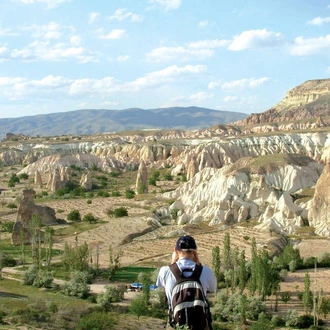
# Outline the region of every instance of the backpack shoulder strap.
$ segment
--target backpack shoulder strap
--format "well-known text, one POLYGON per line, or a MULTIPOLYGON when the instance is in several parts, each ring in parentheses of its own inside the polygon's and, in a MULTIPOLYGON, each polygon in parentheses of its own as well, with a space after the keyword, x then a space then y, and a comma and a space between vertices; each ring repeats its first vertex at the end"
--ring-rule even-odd
POLYGON ((200 264, 196 264, 195 268, 191 276, 191 278, 193 278, 199 280, 200 280, 200 277, 202 272, 203 266, 200 264))
POLYGON ((174 276, 175 276, 176 280, 177 281, 178 281, 182 278, 182 274, 177 264, 178 263, 174 263, 170 265, 169 266, 169 267, 174 276))

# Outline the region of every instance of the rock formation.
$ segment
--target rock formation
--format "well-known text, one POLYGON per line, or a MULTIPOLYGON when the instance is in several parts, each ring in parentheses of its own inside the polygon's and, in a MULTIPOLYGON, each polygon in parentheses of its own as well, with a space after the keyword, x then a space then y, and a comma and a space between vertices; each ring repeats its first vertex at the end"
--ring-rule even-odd
POLYGON ((17 216, 16 221, 13 228, 12 236, 11 240, 14 245, 20 245, 20 233, 23 228, 25 238, 25 242, 28 243, 30 238, 29 231, 29 224, 33 215, 37 215, 42 225, 48 225, 57 224, 58 222, 55 215, 55 210, 47 206, 42 206, 34 204, 34 199, 35 191, 31 189, 23 190, 23 197, 19 205, 17 212, 17 216))
POLYGON ((330 163, 327 163, 316 185, 315 190, 314 196, 311 207, 308 214, 310 223, 310 225, 315 227, 315 232, 320 235, 329 237, 330 233, 330 193, 329 189, 330 181, 330 163))
POLYGON ((194 223, 203 221, 213 225, 222 223, 228 225, 239 223, 251 219, 258 219, 262 228, 283 233, 292 233, 304 223, 304 205, 295 205, 292 195, 301 189, 314 186, 324 167, 308 157, 300 155, 279 155, 271 157, 263 156, 256 158, 243 158, 230 165, 226 165, 219 169, 207 167, 200 171, 189 181, 176 190, 163 194, 168 198, 176 200, 172 206, 183 213, 179 218, 179 223, 194 223))
POLYGON ((92 178, 91 171, 86 172, 88 173, 83 174, 80 180, 80 183, 81 187, 88 191, 92 189, 92 178))
POLYGON ((34 180, 34 184, 35 186, 39 186, 39 188, 42 184, 42 178, 40 172, 37 170, 35 173, 34 180))
POLYGON ((148 174, 146 165, 144 161, 142 160, 139 166, 137 174, 136 185, 135 189, 138 194, 141 193, 147 193, 148 191, 148 174))

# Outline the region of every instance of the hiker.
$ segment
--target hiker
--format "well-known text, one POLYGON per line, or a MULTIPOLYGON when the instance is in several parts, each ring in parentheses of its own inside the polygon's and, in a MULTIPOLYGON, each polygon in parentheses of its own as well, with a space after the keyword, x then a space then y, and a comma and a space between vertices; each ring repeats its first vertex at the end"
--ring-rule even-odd
POLYGON ((206 292, 216 292, 217 284, 216 278, 212 270, 207 266, 202 266, 199 260, 195 239, 191 236, 186 235, 180 237, 177 241, 172 256, 171 265, 161 267, 158 276, 156 284, 158 286, 164 288, 169 306, 169 320, 167 328, 175 328, 176 325, 188 325, 190 330, 212 330, 211 319, 206 300, 206 292), (181 304, 187 301, 186 295, 187 289, 187 280, 191 283, 192 290, 188 295, 190 301, 195 300, 190 304, 181 304), (184 281, 186 287, 182 291, 180 296, 181 287, 179 287, 181 281, 184 281), (189 306, 186 308, 181 308, 182 305, 189 306))

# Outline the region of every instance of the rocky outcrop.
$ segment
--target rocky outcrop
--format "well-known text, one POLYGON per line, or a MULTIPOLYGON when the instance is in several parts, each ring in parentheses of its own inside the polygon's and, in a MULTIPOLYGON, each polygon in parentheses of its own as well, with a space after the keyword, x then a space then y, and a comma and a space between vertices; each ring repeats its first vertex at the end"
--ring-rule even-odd
POLYGON ((240 126, 247 126, 263 124, 261 127, 259 125, 259 131, 263 126, 266 130, 269 123, 281 123, 279 130, 290 130, 294 129, 295 124, 298 124, 305 129, 315 127, 322 127, 329 126, 330 107, 330 79, 317 79, 315 80, 309 80, 287 92, 285 98, 270 109, 260 114, 252 114, 247 118, 235 123, 240 126), (295 123, 295 121, 303 121, 304 122, 295 123), (293 124, 293 128, 289 126, 293 124), (326 120, 322 118, 327 118, 326 120))
POLYGON ((43 226, 57 224, 58 222, 55 215, 55 210, 47 206, 42 206, 34 204, 34 200, 35 190, 29 189, 23 191, 23 197, 18 207, 16 221, 13 228, 12 236, 11 240, 13 245, 19 245, 21 241, 21 229, 24 233, 24 240, 27 244, 30 241, 29 226, 31 220, 34 215, 37 216, 43 226))
POLYGON ((314 226, 317 234, 324 236, 329 237, 330 233, 330 193, 329 189, 330 179, 330 163, 327 163, 316 185, 315 190, 314 196, 311 207, 308 214, 310 223, 310 225, 314 226))
POLYGON ((144 161, 141 161, 140 165, 139 166, 137 174, 136 185, 135 189, 138 194, 141 193, 147 193, 148 191, 148 174, 146 165, 144 161))
POLYGON ((231 165, 226 165, 219 169, 207 167, 200 171, 189 181, 173 192, 164 193, 166 197, 176 199, 172 207, 182 212, 178 223, 192 223, 204 221, 210 225, 221 224, 230 225, 246 221, 253 218, 259 220, 261 227, 265 229, 283 233, 292 233, 303 224, 304 205, 295 205, 292 195, 303 188, 315 186, 324 166, 308 157, 300 155, 278 155, 273 157, 263 156, 254 159, 248 158, 243 158, 231 165))
POLYGON ((35 186, 39 186, 39 187, 41 186, 43 182, 42 183, 42 178, 40 172, 37 170, 35 173, 34 180, 34 184, 35 186))
POLYGON ((80 180, 80 183, 81 187, 88 191, 92 189, 92 175, 91 171, 86 172, 88 173, 83 174, 80 180))

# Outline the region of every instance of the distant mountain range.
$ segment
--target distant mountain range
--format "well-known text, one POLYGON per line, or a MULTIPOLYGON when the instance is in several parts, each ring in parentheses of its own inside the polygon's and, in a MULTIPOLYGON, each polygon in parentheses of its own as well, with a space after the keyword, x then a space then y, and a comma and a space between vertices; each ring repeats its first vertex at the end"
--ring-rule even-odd
POLYGON ((236 112, 222 111, 191 106, 193 107, 176 107, 152 109, 146 110, 138 108, 134 108, 121 110, 100 110, 90 109, 31 116, 27 116, 16 118, 10 118, 0 119, 0 139, 7 133, 22 134, 26 135, 36 136, 76 135, 91 134, 132 130, 153 129, 178 129, 182 130, 207 128, 219 124, 229 124, 247 118, 248 114, 236 112))

